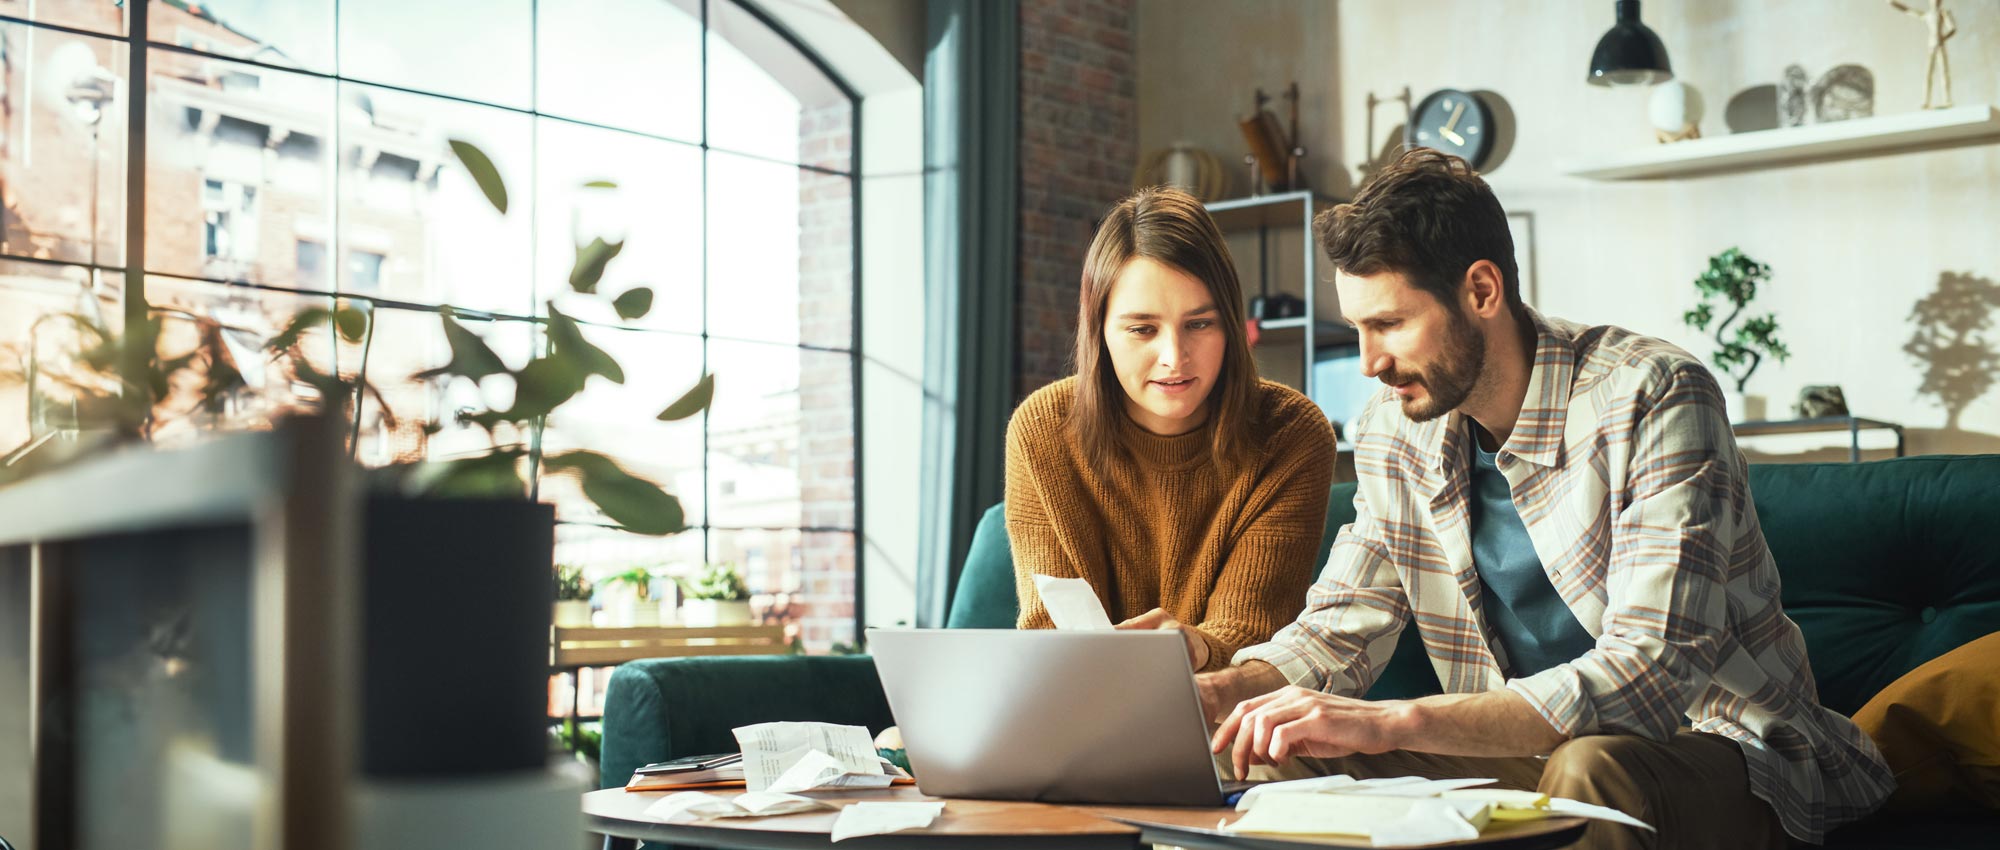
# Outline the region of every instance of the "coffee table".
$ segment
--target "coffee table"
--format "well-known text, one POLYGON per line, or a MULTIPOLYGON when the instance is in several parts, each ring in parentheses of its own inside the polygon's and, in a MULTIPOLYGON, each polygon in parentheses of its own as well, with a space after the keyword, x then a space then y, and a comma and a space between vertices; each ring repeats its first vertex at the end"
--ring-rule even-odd
MULTIPOLYGON (((1238 814, 1230 809, 1090 806, 1026 802, 950 799, 944 814, 925 830, 849 839, 838 846, 858 850, 927 850, 931 848, 1033 848, 1037 850, 1134 850, 1158 843, 1218 850, 1292 850, 1321 847, 1367 847, 1366 841, 1288 840, 1220 834, 1215 829, 1220 821, 1233 820, 1238 814)), ((668 792, 628 792, 616 788, 585 793, 581 801, 587 829, 612 837, 613 844, 629 848, 634 840, 751 850, 792 850, 796 848, 826 848, 837 810, 761 818, 730 819, 691 824, 666 824, 645 820, 641 812, 668 792)), ((1481 850, 1555 850, 1579 840, 1588 822, 1578 818, 1552 818, 1490 830, 1479 839, 1434 847, 1477 847, 1481 850)), ((838 805, 862 801, 939 801, 908 786, 885 789, 815 792, 808 795, 838 805)))

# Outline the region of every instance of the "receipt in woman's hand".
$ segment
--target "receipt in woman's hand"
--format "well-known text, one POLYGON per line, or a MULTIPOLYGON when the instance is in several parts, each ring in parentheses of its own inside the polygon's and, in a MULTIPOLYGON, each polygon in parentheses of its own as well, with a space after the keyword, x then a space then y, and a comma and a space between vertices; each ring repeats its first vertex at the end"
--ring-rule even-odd
POLYGON ((1059 578, 1037 574, 1032 579, 1056 629, 1095 630, 1108 630, 1114 628, 1100 601, 1087 581, 1079 578, 1059 578))

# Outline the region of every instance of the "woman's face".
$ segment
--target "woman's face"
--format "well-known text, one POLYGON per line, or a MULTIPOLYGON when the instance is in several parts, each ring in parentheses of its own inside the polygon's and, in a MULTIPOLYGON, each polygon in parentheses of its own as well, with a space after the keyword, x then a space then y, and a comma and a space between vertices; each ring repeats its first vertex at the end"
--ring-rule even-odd
POLYGON ((1159 435, 1178 435, 1202 426, 1208 412, 1205 403, 1220 373, 1227 342, 1216 305, 1207 287, 1200 280, 1172 267, 1141 256, 1125 264, 1109 292, 1103 336, 1116 378, 1126 394, 1126 411, 1139 426, 1159 435))

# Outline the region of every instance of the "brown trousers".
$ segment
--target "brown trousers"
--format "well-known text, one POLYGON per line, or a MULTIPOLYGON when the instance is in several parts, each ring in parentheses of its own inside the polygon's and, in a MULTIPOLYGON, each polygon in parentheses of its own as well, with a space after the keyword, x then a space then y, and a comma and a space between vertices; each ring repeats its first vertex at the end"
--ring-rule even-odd
POLYGON ((1301 758, 1272 772, 1279 778, 1347 774, 1358 779, 1401 776, 1436 778, 1491 777, 1502 787, 1529 790, 1615 808, 1658 828, 1657 833, 1594 820, 1577 848, 1632 850, 1639 848, 1786 848, 1792 844, 1769 804, 1752 794, 1739 744, 1722 736, 1682 731, 1666 744, 1634 736, 1606 735, 1579 737, 1562 744, 1546 760, 1533 757, 1485 758, 1445 756, 1404 751, 1330 759, 1301 758))

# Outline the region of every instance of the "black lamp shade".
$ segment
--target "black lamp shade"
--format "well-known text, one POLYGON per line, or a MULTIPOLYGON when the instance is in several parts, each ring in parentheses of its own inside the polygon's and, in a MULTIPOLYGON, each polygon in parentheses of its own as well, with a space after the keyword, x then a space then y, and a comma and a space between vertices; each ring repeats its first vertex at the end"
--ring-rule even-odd
POLYGON ((1671 79, 1673 74, 1666 50, 1659 36, 1640 21, 1639 0, 1616 0, 1616 23, 1599 41, 1593 53, 1588 82, 1601 86, 1651 85, 1671 79))

